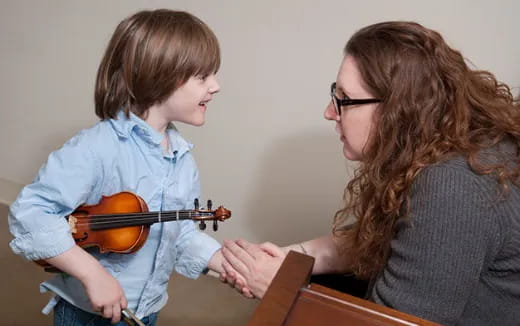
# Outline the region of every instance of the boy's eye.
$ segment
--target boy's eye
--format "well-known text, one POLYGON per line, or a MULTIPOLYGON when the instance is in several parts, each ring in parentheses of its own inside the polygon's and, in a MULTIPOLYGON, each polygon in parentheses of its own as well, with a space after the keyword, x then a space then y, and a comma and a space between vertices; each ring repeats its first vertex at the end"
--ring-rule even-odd
POLYGON ((195 77, 203 81, 207 79, 206 78, 209 76, 207 75, 198 75, 195 77))

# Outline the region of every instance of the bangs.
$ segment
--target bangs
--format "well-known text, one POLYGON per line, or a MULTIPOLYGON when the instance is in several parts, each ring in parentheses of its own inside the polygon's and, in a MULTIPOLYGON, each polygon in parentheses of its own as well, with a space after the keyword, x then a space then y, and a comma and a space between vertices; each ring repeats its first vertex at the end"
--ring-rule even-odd
POLYGON ((181 19, 177 19, 173 25, 166 29, 170 30, 161 41, 162 45, 168 49, 162 52, 166 54, 161 59, 160 65, 163 66, 168 73, 169 77, 178 81, 175 88, 186 82, 190 77, 200 75, 207 75, 217 73, 220 67, 221 60, 219 43, 215 35, 206 24, 192 16, 190 24, 184 24, 181 19))
POLYGON ((215 36, 211 31, 201 28, 200 33, 196 33, 189 47, 186 52, 187 59, 186 66, 192 68, 188 70, 192 70, 190 75, 208 75, 217 73, 220 67, 221 58, 220 55, 220 50, 218 42, 215 36))

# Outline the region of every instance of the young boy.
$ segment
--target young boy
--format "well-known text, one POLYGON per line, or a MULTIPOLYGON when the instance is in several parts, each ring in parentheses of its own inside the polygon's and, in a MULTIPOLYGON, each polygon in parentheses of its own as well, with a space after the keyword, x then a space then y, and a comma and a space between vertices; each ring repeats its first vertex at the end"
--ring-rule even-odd
POLYGON ((102 120, 91 128, 81 131, 58 150, 52 153, 32 184, 25 187, 10 208, 9 223, 14 239, 10 244, 13 251, 32 260, 44 260, 64 272, 41 284, 42 291, 53 291, 56 295, 43 311, 47 313, 54 307, 55 325, 102 325, 119 322, 122 309, 128 307, 148 325, 155 325, 157 314, 167 301, 167 284, 173 269, 185 276, 195 278, 208 268, 221 272, 220 244, 204 233, 199 232, 192 221, 152 224, 147 241, 141 249, 131 254, 103 253, 93 248, 86 250, 75 244, 65 217, 82 204, 96 204, 102 197, 125 191, 131 191, 144 199, 151 211, 190 209, 200 194, 199 175, 191 152, 192 146, 179 135, 172 122, 181 122, 196 126, 204 125, 207 105, 220 88, 215 76, 220 64, 220 52, 218 42, 213 32, 200 20, 189 13, 167 10, 138 12, 120 23, 113 34, 98 70, 95 92, 96 115, 102 120))

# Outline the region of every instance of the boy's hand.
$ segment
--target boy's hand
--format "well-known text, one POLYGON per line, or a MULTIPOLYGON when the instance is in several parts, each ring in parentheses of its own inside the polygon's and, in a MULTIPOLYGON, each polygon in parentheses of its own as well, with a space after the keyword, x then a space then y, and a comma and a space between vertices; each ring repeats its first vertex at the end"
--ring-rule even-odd
POLYGON ((123 290, 118 281, 103 268, 101 266, 101 269, 93 273, 88 277, 82 281, 89 299, 95 312, 100 312, 104 318, 110 319, 113 324, 118 323, 121 318, 121 310, 127 307, 127 300, 123 290))
POLYGON ((94 311, 99 312, 106 318, 110 318, 113 324, 119 322, 121 317, 121 310, 127 307, 127 299, 121 286, 117 280, 105 270, 105 269, 94 257, 78 246, 76 245, 60 255, 45 260, 64 272, 80 280, 85 289, 94 311))

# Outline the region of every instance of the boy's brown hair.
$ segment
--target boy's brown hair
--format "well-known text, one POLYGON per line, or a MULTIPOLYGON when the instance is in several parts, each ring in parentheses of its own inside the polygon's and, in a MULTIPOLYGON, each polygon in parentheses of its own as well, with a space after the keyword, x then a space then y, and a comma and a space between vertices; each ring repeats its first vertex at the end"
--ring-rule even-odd
POLYGON ((117 27, 109 43, 98 70, 95 89, 95 113, 102 119, 116 118, 119 111, 124 110, 127 115, 131 112, 142 117, 150 106, 165 101, 172 93, 192 76, 213 74, 218 71, 220 64, 220 51, 217 38, 207 25, 196 17, 186 12, 163 9, 151 11, 141 11, 122 21, 117 27))

